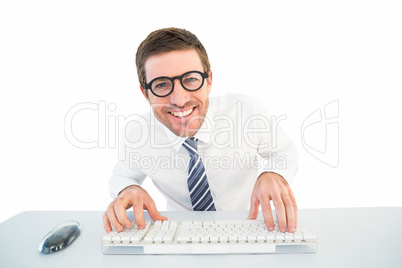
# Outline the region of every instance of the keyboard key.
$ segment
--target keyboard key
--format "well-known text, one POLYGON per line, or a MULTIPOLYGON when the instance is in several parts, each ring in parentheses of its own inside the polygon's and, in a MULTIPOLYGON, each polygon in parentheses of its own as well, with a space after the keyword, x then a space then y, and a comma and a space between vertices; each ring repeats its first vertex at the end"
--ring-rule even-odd
POLYGON ((262 243, 265 242, 266 236, 264 235, 258 235, 257 237, 257 241, 258 243, 262 243))
POLYGON ((157 231, 160 230, 162 223, 162 221, 158 221, 160 220, 156 221, 155 222, 152 229, 153 231, 157 231))
POLYGON ((275 236, 275 242, 276 242, 280 243, 284 241, 285 238, 283 233, 277 233, 275 236))
POLYGON ((316 240, 317 238, 317 236, 313 234, 309 233, 303 233, 303 239, 307 242, 312 242, 316 240))
POLYGON ((247 242, 249 243, 253 243, 256 242, 257 238, 255 235, 249 235, 247 238, 247 242))
POLYGON ((121 242, 124 243, 129 243, 130 241, 130 237, 128 236, 125 236, 121 237, 121 242))
POLYGON ((222 236, 219 236, 219 241, 220 243, 224 243, 228 242, 228 238, 229 240, 228 236, 224 235, 220 235, 222 236))
POLYGON ((162 243, 163 238, 164 237, 160 235, 158 236, 153 237, 153 242, 156 243, 162 243))
POLYGON ((164 236, 163 239, 163 243, 171 243, 173 240, 173 236, 164 236))
POLYGON ((121 236, 117 234, 118 235, 113 236, 112 238, 112 242, 115 243, 120 243, 121 241, 121 236))
POLYGON ((238 240, 237 236, 233 235, 230 235, 229 238, 229 242, 232 243, 236 243, 238 240))
POLYGON ((294 242, 300 243, 303 239, 303 235, 300 233, 295 233, 294 236, 294 242))
POLYGON ((213 243, 218 243, 219 241, 219 237, 216 235, 211 235, 210 238, 210 242, 213 243))
POLYGON ((139 243, 142 237, 138 236, 133 236, 130 238, 130 242, 135 244, 139 243))
POLYGON ((239 235, 238 238, 238 242, 241 243, 245 243, 247 240, 247 236, 245 235, 239 235))
POLYGON ((293 241, 293 234, 289 233, 285 233, 284 236, 284 241, 288 243, 293 241))
POLYGON ((173 232, 175 232, 177 228, 177 221, 171 221, 169 226, 169 230, 173 232))
POLYGON ((202 242, 200 243, 208 243, 209 241, 209 237, 207 236, 202 236, 200 241, 202 242))
POLYGON ((214 222, 212 221, 203 221, 202 227, 203 226, 204 227, 208 227, 214 224, 214 222))
POLYGON ((148 235, 148 236, 145 237, 144 240, 145 243, 152 243, 153 241, 153 236, 148 235))
POLYGON ((178 242, 182 243, 186 243, 191 241, 191 240, 190 236, 180 236, 177 238, 178 242))
POLYGON ((181 226, 192 226, 193 224, 193 222, 191 221, 182 221, 181 224, 181 226))
POLYGON ((168 230, 169 228, 170 222, 167 220, 166 220, 162 222, 161 227, 160 229, 163 230, 168 230))
POLYGON ((191 238, 191 242, 194 243, 199 243, 200 241, 200 236, 194 236, 192 237, 191 238))
POLYGON ((103 241, 108 242, 112 242, 112 236, 108 235, 104 235, 106 236, 103 236, 103 241))
POLYGON ((270 232, 270 233, 266 235, 266 242, 271 243, 273 243, 275 240, 275 236, 274 234, 270 232))

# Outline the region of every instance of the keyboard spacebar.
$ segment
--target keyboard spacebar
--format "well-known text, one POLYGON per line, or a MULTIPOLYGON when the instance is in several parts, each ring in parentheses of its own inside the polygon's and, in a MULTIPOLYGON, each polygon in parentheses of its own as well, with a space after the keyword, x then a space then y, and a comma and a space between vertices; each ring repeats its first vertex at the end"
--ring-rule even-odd
POLYGON ((275 253, 276 249, 276 244, 231 244, 181 244, 169 245, 169 246, 157 244, 147 245, 144 246, 144 253, 147 254, 231 254, 254 253, 275 253))

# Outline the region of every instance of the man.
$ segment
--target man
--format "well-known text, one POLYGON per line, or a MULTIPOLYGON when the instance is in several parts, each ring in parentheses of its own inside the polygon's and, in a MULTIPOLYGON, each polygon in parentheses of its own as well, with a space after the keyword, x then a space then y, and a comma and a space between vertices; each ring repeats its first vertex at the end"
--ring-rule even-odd
POLYGON ((238 210, 249 209, 249 219, 256 219, 260 205, 265 223, 270 230, 274 230, 274 223, 270 201, 274 203, 278 227, 281 231, 293 232, 297 226, 297 205, 288 181, 292 180, 297 170, 297 154, 294 146, 270 116, 258 100, 244 95, 230 95, 209 99, 212 86, 212 73, 206 51, 195 35, 183 29, 165 28, 151 33, 139 46, 136 57, 136 62, 141 91, 152 108, 150 113, 143 115, 126 134, 125 141, 122 145, 124 156, 117 164, 110 180, 110 188, 113 199, 103 216, 104 229, 109 233, 113 226, 118 232, 131 225, 125 211, 132 206, 136 222, 140 229, 145 228, 144 208, 153 220, 167 219, 159 213, 152 198, 140 185, 148 175, 155 185, 167 199, 169 209, 184 210, 238 210))

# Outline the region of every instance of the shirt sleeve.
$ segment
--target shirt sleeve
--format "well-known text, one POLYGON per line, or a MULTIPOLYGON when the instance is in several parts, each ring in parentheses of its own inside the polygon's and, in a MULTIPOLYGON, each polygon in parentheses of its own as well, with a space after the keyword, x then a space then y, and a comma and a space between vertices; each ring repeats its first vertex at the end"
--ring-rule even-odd
MULTIPOLYGON (((130 157, 131 153, 136 152, 137 147, 131 148, 130 145, 130 141, 138 141, 143 135, 142 130, 137 127, 141 125, 137 122, 143 122, 136 117, 133 117, 131 121, 120 130, 119 145, 118 156, 119 154, 119 159, 113 170, 112 175, 109 180, 109 190, 112 198, 116 198, 119 193, 124 189, 129 186, 134 185, 141 185, 146 177, 146 173, 142 172, 140 168, 135 165, 130 161, 130 157)), ((146 114, 143 118, 147 118, 146 114)))
POLYGON ((284 178, 289 184, 293 181, 297 173, 298 169, 298 164, 297 151, 293 143, 289 140, 288 144, 283 144, 283 147, 277 148, 274 152, 264 149, 260 149, 259 154, 261 157, 261 166, 259 170, 259 175, 265 172, 273 172, 278 174, 284 178))
POLYGON ((146 175, 140 171, 130 168, 126 167, 125 161, 119 161, 115 166, 111 177, 109 180, 109 188, 112 198, 114 198, 124 189, 129 186, 134 185, 141 185, 146 177, 146 175))
POLYGON ((280 126, 280 122, 286 119, 286 115, 276 116, 272 116, 259 100, 255 99, 253 107, 251 108, 253 112, 250 121, 249 127, 254 135, 254 140, 257 145, 257 150, 259 158, 259 176, 264 172, 273 172, 278 174, 281 176, 290 184, 294 179, 298 170, 298 155, 297 150, 294 144, 291 140, 285 133, 280 126))

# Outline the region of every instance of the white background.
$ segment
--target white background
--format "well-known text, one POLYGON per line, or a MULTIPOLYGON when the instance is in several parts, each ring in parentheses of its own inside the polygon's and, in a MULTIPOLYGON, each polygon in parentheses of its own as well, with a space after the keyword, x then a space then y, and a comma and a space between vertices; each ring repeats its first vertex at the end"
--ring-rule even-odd
MULTIPOLYGON (((402 129, 400 125, 402 112, 400 97, 402 86, 402 9, 399 1, 162 1, 0 1, 0 114, 1 118, 0 145, 0 222, 24 210, 104 210, 111 200, 108 190, 108 180, 118 156, 113 137, 116 127, 112 124, 117 117, 144 113, 149 108, 139 89, 134 60, 137 47, 147 34, 159 28, 174 26, 188 29, 197 35, 208 51, 214 76, 212 96, 229 92, 249 94, 260 97, 272 114, 288 116, 280 125, 298 146, 301 168, 292 186, 300 208, 373 206, 402 206, 401 183, 401 171, 402 129), (104 119, 98 132, 98 111, 94 110, 75 114, 72 127, 77 139, 90 142, 107 136, 94 150, 74 147, 65 136, 64 122, 68 111, 76 105, 84 102, 112 104, 106 113, 110 123, 104 119), (315 124, 303 133, 303 123, 314 112, 333 102, 340 107, 330 106, 335 117, 325 133, 325 122, 315 124), (322 151, 328 146, 325 155, 333 165, 329 165, 312 156, 303 145, 302 134, 307 145, 322 151)), ((145 186, 154 198, 160 210, 164 209, 165 201, 147 182, 145 186)))

